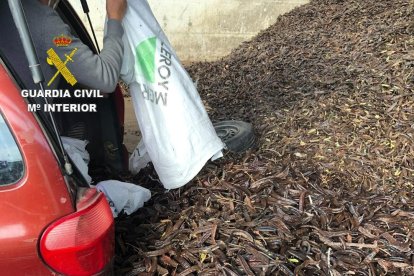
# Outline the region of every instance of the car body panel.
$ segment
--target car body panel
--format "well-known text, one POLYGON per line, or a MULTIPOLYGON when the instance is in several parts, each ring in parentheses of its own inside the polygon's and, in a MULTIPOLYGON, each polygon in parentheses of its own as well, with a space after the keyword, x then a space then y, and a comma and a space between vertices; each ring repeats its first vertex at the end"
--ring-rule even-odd
POLYGON ((44 133, 34 115, 28 111, 27 102, 20 96, 20 88, 15 84, 3 65, 0 65, 0 95, 0 110, 12 133, 19 148, 24 161, 24 175, 17 183, 0 187, 0 270, 2 275, 44 275, 53 274, 42 261, 38 253, 38 239, 45 228, 52 222, 59 218, 75 211, 73 198, 69 192, 59 165, 44 133))
MULTIPOLYGON (((39 252, 39 240, 45 229, 58 219, 75 212, 76 190, 80 187, 88 187, 86 180, 82 182, 79 171, 73 166, 75 172, 70 176, 65 176, 63 168, 63 156, 58 145, 56 135, 51 127, 51 121, 47 113, 34 114, 28 111, 28 103, 42 103, 45 99, 24 99, 20 92, 22 88, 30 88, 33 84, 27 62, 17 30, 11 16, 7 1, 0 1, 0 20, 3 34, 8 33, 0 38, 0 114, 6 122, 20 150, 24 164, 24 173, 22 178, 14 184, 0 187, 0 275, 57 275, 43 262, 39 252)), ((128 155, 123 144, 124 104, 122 92, 118 87, 115 93, 110 94, 108 98, 103 99, 100 104, 100 112, 94 117, 97 128, 96 137, 95 152, 89 149, 91 158, 90 167, 92 162, 101 163, 117 171, 121 171, 127 168, 128 155)), ((83 24, 67 0, 62 0, 59 5, 58 12, 81 40, 96 53, 96 50, 83 24)), ((110 262, 101 274, 109 275, 113 267, 110 262)), ((0 171, 9 168, 8 164, 0 164, 0 171)), ((89 145, 93 144, 92 139, 87 138, 89 145)), ((90 118, 90 113, 83 116, 90 118)))

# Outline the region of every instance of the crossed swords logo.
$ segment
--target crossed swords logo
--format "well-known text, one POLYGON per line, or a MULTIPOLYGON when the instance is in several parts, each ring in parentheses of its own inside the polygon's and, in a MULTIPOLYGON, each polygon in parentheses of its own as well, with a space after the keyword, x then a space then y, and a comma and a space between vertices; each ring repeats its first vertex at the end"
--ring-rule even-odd
POLYGON ((77 51, 78 49, 76 48, 75 47, 69 55, 65 54, 66 60, 62 61, 53 48, 52 48, 47 51, 48 56, 47 59, 47 63, 56 67, 57 71, 55 74, 48 83, 47 86, 50 86, 57 77, 61 74, 67 82, 73 86, 77 83, 77 81, 73 74, 70 72, 66 65, 70 60, 70 62, 74 62, 72 58, 77 51))

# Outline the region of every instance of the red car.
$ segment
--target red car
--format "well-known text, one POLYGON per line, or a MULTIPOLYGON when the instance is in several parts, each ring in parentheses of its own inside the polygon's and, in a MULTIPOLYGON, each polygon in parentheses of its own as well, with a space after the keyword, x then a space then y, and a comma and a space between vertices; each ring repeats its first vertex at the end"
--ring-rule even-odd
MULTIPOLYGON (((110 273, 114 252, 114 222, 110 208, 104 196, 91 188, 62 149, 60 136, 67 136, 90 141, 87 149, 90 155, 89 170, 119 172, 125 169, 126 153, 123 143, 123 97, 119 89, 108 98, 81 99, 97 105, 98 113, 53 113, 53 121, 49 113, 28 111, 28 104, 41 105, 45 103, 45 98, 23 98, 20 90, 33 86, 29 65, 16 24, 13 18, 7 1, 0 1, 0 8, 0 104, 0 275, 93 275, 110 273)), ((81 21, 67 1, 60 1, 58 11, 82 41, 95 51, 94 45, 81 21)), ((68 102, 73 99, 63 99, 68 102)))

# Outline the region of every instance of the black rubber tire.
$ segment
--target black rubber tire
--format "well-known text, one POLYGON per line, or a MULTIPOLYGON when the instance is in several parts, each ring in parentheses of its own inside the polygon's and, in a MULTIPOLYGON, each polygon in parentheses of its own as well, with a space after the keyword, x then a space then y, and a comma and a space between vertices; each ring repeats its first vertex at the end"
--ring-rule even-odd
POLYGON ((218 136, 226 145, 228 150, 233 152, 240 153, 245 151, 254 146, 255 142, 255 137, 252 126, 252 124, 241 121, 234 121, 230 120, 228 121, 221 121, 213 124, 214 127, 218 136))

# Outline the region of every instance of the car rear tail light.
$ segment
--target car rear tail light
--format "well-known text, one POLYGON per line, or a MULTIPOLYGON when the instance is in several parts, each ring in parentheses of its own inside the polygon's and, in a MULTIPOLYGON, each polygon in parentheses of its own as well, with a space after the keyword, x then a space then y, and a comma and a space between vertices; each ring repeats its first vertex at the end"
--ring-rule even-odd
POLYGON ((45 230, 40 240, 40 254, 47 265, 55 271, 62 274, 71 275, 91 275, 99 273, 109 265, 114 255, 114 223, 112 213, 107 201, 102 193, 98 193, 95 189, 83 189, 81 197, 78 197, 77 206, 77 211, 54 222, 45 230))

